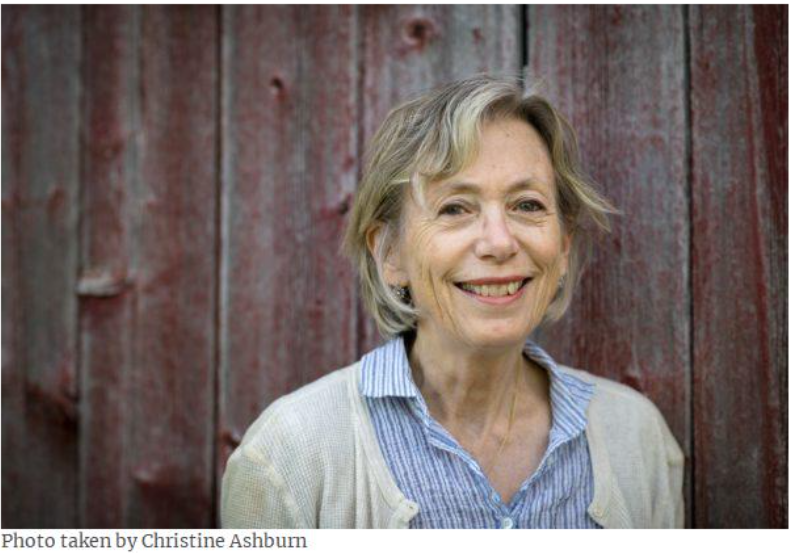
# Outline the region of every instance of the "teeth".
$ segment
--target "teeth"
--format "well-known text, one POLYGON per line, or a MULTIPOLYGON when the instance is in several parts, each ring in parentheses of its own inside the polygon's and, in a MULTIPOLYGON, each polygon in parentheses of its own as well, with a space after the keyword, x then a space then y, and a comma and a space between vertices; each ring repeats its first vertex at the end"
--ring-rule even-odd
POLYGON ((464 283, 461 285, 463 289, 484 297, 502 297, 514 294, 519 288, 521 284, 520 280, 506 284, 500 285, 475 285, 464 283))

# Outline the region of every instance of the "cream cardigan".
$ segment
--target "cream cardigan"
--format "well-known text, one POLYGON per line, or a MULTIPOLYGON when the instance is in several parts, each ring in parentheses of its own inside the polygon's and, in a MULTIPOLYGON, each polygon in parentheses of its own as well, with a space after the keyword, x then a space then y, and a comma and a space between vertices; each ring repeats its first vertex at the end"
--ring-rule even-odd
MULTIPOLYGON (((420 508, 399 491, 381 452, 365 401, 359 390, 360 362, 332 373, 274 402, 251 426, 228 462, 221 489, 221 521, 224 528, 406 528, 420 508)), ((560 365, 560 369, 596 385, 595 393, 589 405, 587 435, 594 477, 594 497, 588 512, 603 528, 674 528, 683 526, 683 454, 656 407, 648 399, 626 386, 560 365)))

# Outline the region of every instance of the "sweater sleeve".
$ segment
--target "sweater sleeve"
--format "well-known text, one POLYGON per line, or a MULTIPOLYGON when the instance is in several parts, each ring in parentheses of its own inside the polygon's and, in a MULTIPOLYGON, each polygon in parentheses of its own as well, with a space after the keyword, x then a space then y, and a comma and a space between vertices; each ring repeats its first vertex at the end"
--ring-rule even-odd
POLYGON ((222 482, 221 493, 221 524, 223 528, 265 528, 269 529, 304 528, 308 526, 301 516, 296 502, 283 479, 270 462, 260 452, 241 447, 230 457, 222 482))
MULTIPOLYGON (((603 522, 609 522, 609 527, 662 528, 682 528, 684 524, 683 480, 684 476, 684 454, 671 432, 663 416, 655 404, 642 394, 624 385, 603 378, 595 378, 596 394, 591 402, 588 417, 588 431, 591 454, 595 460, 596 451, 600 459, 597 465, 610 467, 612 480, 611 484, 621 496, 608 510, 615 512, 618 502, 626 515, 622 517, 613 516, 603 522)), ((604 484, 611 483, 602 478, 604 484)))
POLYGON ((674 500, 675 500, 674 513, 674 528, 684 529, 684 502, 682 490, 683 474, 683 465, 682 461, 677 467, 673 467, 672 487, 674 500))
POLYGON ((683 492, 684 468, 684 453, 669 428, 663 416, 655 405, 650 400, 645 400, 649 406, 649 411, 652 415, 652 438, 646 441, 646 455, 653 460, 650 471, 652 475, 651 482, 651 496, 653 500, 651 528, 684 528, 684 513, 685 515, 683 492))
POLYGON ((672 528, 684 528, 684 517, 685 513, 683 491, 684 467, 684 454, 662 417, 661 422, 661 428, 664 440, 667 460, 668 474, 669 502, 673 511, 670 513, 668 526, 672 528))

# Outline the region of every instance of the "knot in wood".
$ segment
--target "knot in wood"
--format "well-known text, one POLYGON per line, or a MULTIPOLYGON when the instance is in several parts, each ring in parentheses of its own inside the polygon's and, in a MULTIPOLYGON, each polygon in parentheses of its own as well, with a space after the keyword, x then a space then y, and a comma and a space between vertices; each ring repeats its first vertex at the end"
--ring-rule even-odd
POLYGON ((278 76, 274 76, 270 81, 270 91, 273 95, 278 97, 282 95, 285 87, 284 82, 282 78, 278 76))
POLYGON ((431 20, 424 18, 415 18, 406 23, 405 32, 406 41, 410 44, 417 47, 421 47, 427 44, 436 34, 436 28, 434 24, 431 20))
POLYGON ((104 298, 117 296, 121 294, 131 283, 126 274, 122 271, 103 269, 88 269, 81 275, 77 285, 76 295, 83 297, 93 297, 104 298))
POLYGON ((240 444, 241 440, 241 434, 237 430, 231 429, 225 429, 220 434, 220 438, 221 442, 228 446, 232 449, 235 449, 240 444))

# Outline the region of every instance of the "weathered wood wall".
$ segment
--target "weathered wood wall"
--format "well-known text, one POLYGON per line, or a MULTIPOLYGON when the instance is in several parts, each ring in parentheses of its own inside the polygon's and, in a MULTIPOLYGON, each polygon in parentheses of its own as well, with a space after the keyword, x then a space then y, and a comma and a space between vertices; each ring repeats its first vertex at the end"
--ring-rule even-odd
MULTIPOLYGON (((543 6, 530 11, 530 68, 546 79, 551 94, 576 127, 585 164, 624 215, 615 218, 613 232, 599 248, 584 279, 582 289, 565 322, 550 331, 543 341, 559 356, 579 366, 592 367, 649 395, 660 407, 685 452, 690 452, 691 431, 691 294, 689 288, 689 223, 686 82, 684 58, 684 19, 681 7, 576 7, 565 9, 543 6)), ((687 477, 685 490, 691 491, 687 477)))
POLYGON ((568 318, 539 336, 557 359, 627 383, 657 402, 687 454, 686 503, 689 527, 783 527, 787 521, 787 7, 252 6, 236 7, 3 7, 2 253, 2 523, 4 527, 207 527, 216 524, 218 485, 225 461, 254 417, 275 398, 353 360, 379 341, 361 307, 350 267, 337 253, 366 143, 390 107, 414 93, 480 71, 514 75, 526 70, 546 79, 546 90, 576 126, 587 169, 622 210, 612 235, 600 242, 568 318))

